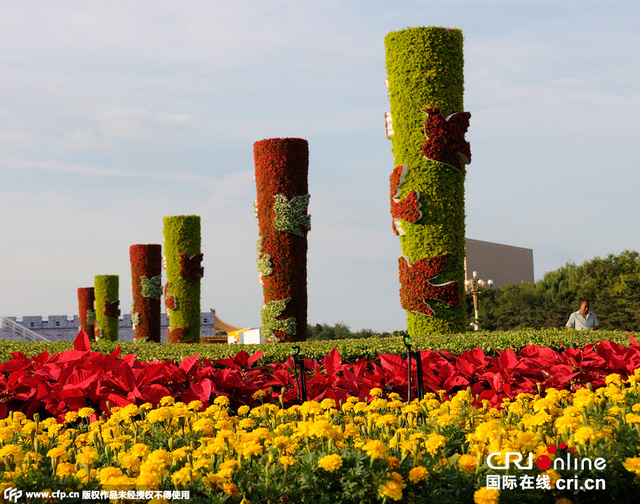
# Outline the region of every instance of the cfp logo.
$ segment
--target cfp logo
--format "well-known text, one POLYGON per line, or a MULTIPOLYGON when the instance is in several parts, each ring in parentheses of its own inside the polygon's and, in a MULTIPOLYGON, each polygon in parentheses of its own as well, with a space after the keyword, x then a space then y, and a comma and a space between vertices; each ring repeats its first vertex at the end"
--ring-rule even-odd
POLYGON ((23 491, 12 487, 7 487, 4 491, 3 495, 6 502, 15 502, 17 503, 19 498, 23 495, 23 491))

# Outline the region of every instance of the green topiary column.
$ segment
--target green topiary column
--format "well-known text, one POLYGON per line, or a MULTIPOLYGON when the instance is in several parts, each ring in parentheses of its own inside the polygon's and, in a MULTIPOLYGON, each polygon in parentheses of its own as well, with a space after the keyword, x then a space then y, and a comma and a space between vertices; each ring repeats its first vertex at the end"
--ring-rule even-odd
POLYGON ((161 342, 160 330, 161 324, 162 272, 162 246, 157 244, 137 245, 130 246, 130 257, 132 276, 132 292, 133 296, 132 315, 132 321, 135 332, 135 341, 148 341, 161 342))
POLYGON ((119 279, 118 275, 99 275, 95 277, 95 310, 96 314, 95 331, 96 340, 103 339, 114 341, 118 341, 119 315, 120 317, 119 300, 119 279))
POLYGON ((463 296, 465 243, 464 187, 465 171, 464 165, 470 161, 470 148, 464 137, 468 126, 470 114, 463 112, 463 38, 461 30, 435 27, 407 29, 389 33, 385 38, 390 114, 386 115, 387 135, 391 139, 396 168, 390 178, 391 209, 394 233, 399 234, 403 256, 399 260, 401 305, 408 311, 408 334, 418 335, 436 332, 460 332, 466 330, 463 296))
POLYGON ((309 201, 308 186, 308 142, 299 138, 274 138, 254 142, 255 177, 257 192, 255 212, 259 222, 259 238, 257 246, 258 268, 264 295, 264 303, 261 309, 261 329, 266 342, 305 341, 307 336, 307 234, 310 228, 310 216, 306 213, 309 201))
POLYGON ((95 291, 94 287, 86 287, 84 288, 78 288, 77 292, 79 304, 79 331, 83 329, 91 341, 95 341, 95 325, 96 315, 94 306, 95 304, 95 291))
POLYGON ((201 246, 200 217, 193 215, 188 216, 164 217, 164 236, 165 264, 167 275, 167 283, 165 287, 165 304, 170 324, 168 331, 168 343, 200 343, 200 296, 201 290, 200 281, 203 275, 201 246))

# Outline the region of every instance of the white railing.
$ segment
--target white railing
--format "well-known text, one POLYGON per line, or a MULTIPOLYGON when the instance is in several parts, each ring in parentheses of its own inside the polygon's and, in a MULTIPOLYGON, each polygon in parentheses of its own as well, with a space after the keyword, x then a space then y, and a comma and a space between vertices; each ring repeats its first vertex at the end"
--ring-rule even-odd
POLYGON ((8 318, 2 318, 2 327, 5 329, 18 336, 25 341, 32 341, 49 342, 52 341, 14 321, 8 318))

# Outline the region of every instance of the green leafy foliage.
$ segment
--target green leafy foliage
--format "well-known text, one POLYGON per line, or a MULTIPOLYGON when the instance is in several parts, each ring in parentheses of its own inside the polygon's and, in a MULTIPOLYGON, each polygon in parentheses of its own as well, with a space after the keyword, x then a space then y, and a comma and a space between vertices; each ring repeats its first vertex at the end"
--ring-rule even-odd
MULTIPOLYGON (((551 327, 564 328, 570 314, 578 309, 580 299, 588 299, 602 329, 640 331, 640 253, 633 251, 624 251, 617 255, 611 254, 604 258, 596 257, 579 266, 571 262, 554 271, 546 273, 543 278, 535 283, 524 282, 487 291, 480 295, 479 324, 481 329, 494 330, 504 330, 551 327)), ((471 298, 467 296, 467 321, 472 322, 473 312, 471 298)))
MULTIPOLYGON (((142 361, 169 360, 179 363, 187 357, 194 355, 211 360, 234 356, 243 349, 251 355, 259 351, 264 352, 258 364, 286 361, 292 354, 292 348, 299 344, 303 357, 311 359, 323 359, 336 347, 345 361, 354 361, 361 358, 372 359, 382 353, 406 356, 406 348, 403 343, 402 332, 396 336, 299 342, 267 345, 206 344, 170 345, 151 342, 142 343, 103 341, 92 343, 92 349, 107 355, 120 346, 123 355, 134 354, 142 361)), ((514 331, 482 331, 452 334, 435 334, 423 336, 412 336, 411 343, 414 349, 421 350, 447 351, 455 355, 477 347, 489 355, 495 355, 505 349, 511 349, 517 352, 528 345, 547 346, 559 352, 564 347, 579 347, 589 343, 610 340, 625 346, 629 346, 630 340, 627 331, 568 331, 564 329, 529 329, 514 331)), ((28 355, 37 355, 45 351, 52 353, 72 349, 73 342, 32 342, 0 341, 0 362, 11 360, 11 353, 18 351, 28 355)))

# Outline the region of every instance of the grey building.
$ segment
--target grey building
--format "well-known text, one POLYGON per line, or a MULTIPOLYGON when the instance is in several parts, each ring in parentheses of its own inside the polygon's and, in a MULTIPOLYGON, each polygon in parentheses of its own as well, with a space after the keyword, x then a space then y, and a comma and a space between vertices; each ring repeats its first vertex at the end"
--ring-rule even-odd
POLYGON ((473 271, 477 272, 478 277, 484 281, 493 280, 493 286, 498 287, 509 284, 515 284, 523 281, 534 282, 533 250, 525 248, 466 238, 465 278, 472 278, 473 271))

